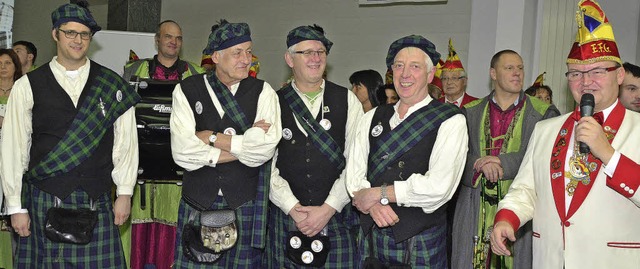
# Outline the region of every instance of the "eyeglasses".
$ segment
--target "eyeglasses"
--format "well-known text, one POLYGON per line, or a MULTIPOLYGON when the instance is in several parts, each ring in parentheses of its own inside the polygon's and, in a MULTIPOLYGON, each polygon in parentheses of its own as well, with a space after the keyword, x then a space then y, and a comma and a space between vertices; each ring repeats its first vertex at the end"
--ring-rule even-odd
POLYGON ((450 77, 444 77, 440 79, 443 83, 447 83, 448 81, 457 82, 467 77, 463 76, 459 76, 461 77, 454 77, 448 78, 450 77))
POLYGON ((294 51, 294 53, 303 55, 303 57, 308 58, 313 56, 326 57, 327 53, 327 51, 323 50, 316 50, 318 51, 310 50, 307 50, 303 51, 294 51))
POLYGON ((569 82, 570 81, 577 81, 582 79, 584 75, 584 74, 588 74, 588 76, 592 79, 599 79, 604 77, 607 73, 608 72, 613 71, 619 68, 619 66, 614 66, 612 67, 605 68, 603 67, 594 68, 586 71, 576 71, 578 70, 566 72, 565 74, 569 82))
POLYGON ((59 31, 63 32, 66 38, 71 39, 75 39, 79 34, 81 38, 83 40, 90 40, 92 36, 92 33, 90 32, 77 32, 73 30, 69 30, 57 29, 59 31))

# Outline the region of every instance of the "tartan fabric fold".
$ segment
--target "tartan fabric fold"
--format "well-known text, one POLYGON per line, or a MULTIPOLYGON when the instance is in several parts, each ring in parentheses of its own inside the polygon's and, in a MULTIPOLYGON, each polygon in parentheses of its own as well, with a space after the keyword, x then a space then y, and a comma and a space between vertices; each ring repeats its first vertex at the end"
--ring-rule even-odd
POLYGON ((343 154, 343 150, 325 129, 319 125, 299 96, 291 86, 282 89, 284 92, 284 97, 293 112, 296 119, 304 129, 310 138, 313 145, 335 165, 341 170, 345 167, 346 160, 343 154))
POLYGON ((371 182, 379 176, 387 166, 408 151, 431 132, 438 129, 443 122, 456 114, 461 113, 458 108, 450 105, 442 104, 434 100, 424 107, 419 109, 402 122, 395 128, 381 137, 376 143, 376 150, 371 156, 368 169, 367 178, 371 182))
POLYGON ((64 136, 52 150, 37 164, 25 173, 25 179, 34 182, 42 180, 69 172, 91 156, 96 149, 106 132, 120 116, 139 101, 140 97, 131 86, 125 83, 123 79, 112 71, 91 61, 91 68, 102 68, 96 78, 86 83, 92 83, 87 96, 79 108, 76 116, 64 136))

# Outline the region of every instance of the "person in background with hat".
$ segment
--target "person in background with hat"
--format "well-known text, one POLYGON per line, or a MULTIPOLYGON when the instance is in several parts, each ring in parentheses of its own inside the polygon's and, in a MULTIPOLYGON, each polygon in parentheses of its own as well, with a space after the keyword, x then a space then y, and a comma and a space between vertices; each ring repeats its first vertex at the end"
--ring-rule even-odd
POLYGON ((618 97, 623 106, 631 111, 640 112, 640 66, 639 66, 626 62, 623 65, 626 74, 622 84, 620 86, 619 96, 618 97))
POLYGON ((12 48, 19 58, 22 69, 22 74, 25 74, 36 69, 37 67, 35 63, 37 56, 37 49, 34 44, 28 41, 21 40, 13 43, 12 48))
POLYGON ((588 0, 583 0, 578 3, 577 23, 578 33, 567 60, 567 77, 569 88, 576 102, 580 103, 589 94, 593 95, 593 116, 581 116, 585 111, 579 108, 565 115, 539 122, 534 130, 521 166, 506 196, 500 201, 491 238, 492 251, 498 255, 518 255, 517 251, 511 248, 512 242, 518 240, 514 232, 533 219, 533 261, 532 268, 611 268, 622 269, 638 268, 640 237, 637 226, 640 221, 640 198, 638 190, 640 183, 640 156, 638 134, 640 130, 640 114, 626 110, 618 100, 618 85, 622 83, 625 75, 614 38, 612 26, 598 3, 588 0), (580 142, 589 147, 588 152, 580 150, 580 142))
POLYGON ((255 268, 257 264, 261 264, 265 247, 270 168, 270 160, 281 137, 280 112, 277 95, 268 83, 248 76, 251 63, 253 45, 249 26, 245 23, 230 23, 223 19, 213 29, 207 50, 216 66, 212 75, 194 75, 180 82, 173 91, 173 111, 170 118, 172 155, 177 164, 186 169, 183 178, 183 189, 179 208, 174 268, 255 268), (238 240, 235 246, 223 253, 219 260, 212 264, 198 264, 185 256, 182 241, 183 229, 193 214, 198 215, 193 225, 200 225, 198 211, 232 209, 235 213, 237 221, 238 240))
POLYGON ((505 195, 519 168, 535 125, 538 121, 559 115, 559 111, 553 106, 524 94, 522 88, 524 77, 523 63, 521 57, 513 50, 503 50, 493 55, 490 66, 490 74, 494 89, 488 96, 465 105, 463 109, 466 117, 470 140, 466 166, 461 182, 454 216, 452 233, 453 245, 452 268, 497 268, 529 268, 531 263, 531 230, 530 225, 522 229, 518 235, 519 241, 514 247, 515 256, 506 258, 497 257, 490 254, 489 238, 498 202, 505 195))
POLYGON ((428 84, 432 81, 435 71, 434 63, 438 62, 440 55, 436 52, 434 44, 421 36, 411 35, 396 40, 390 46, 386 60, 387 67, 393 69, 393 81, 400 99, 395 105, 381 105, 365 114, 356 132, 353 144, 350 148, 346 171, 346 189, 353 198, 353 203, 361 213, 362 242, 359 249, 362 262, 368 256, 388 266, 401 263, 409 264, 415 268, 447 268, 446 239, 447 227, 446 208, 458 185, 465 164, 468 139, 465 119, 458 108, 435 101, 428 94, 428 84))
POLYGON ((441 82, 441 84, 444 95, 439 101, 453 104, 459 107, 462 107, 470 102, 478 99, 478 98, 471 96, 466 93, 467 81, 466 73, 457 53, 453 46, 452 39, 450 39, 448 49, 449 51, 448 56, 441 68, 442 72, 438 77, 441 82))
POLYGON ((318 265, 328 268, 358 268, 356 234, 359 218, 352 207, 344 185, 345 176, 344 169, 353 135, 363 113, 361 104, 355 94, 343 87, 323 79, 328 54, 333 44, 325 35, 323 29, 318 25, 296 27, 288 33, 286 42, 287 48, 284 57, 293 74, 293 81, 278 91, 282 116, 282 136, 273 163, 270 198, 272 204, 269 222, 269 251, 267 268, 299 268, 312 259, 301 256, 297 263, 289 258, 285 251, 289 243, 288 232, 299 231, 306 237, 313 237, 317 235, 328 236, 330 243, 328 257, 325 262, 318 265))
POLYGON ((552 104, 553 103, 552 98, 552 91, 550 87, 546 85, 543 84, 544 80, 544 76, 547 72, 544 72, 538 76, 534 82, 532 86, 531 86, 525 90, 525 94, 535 97, 548 104, 552 104))
POLYGON ((147 59, 141 59, 127 64, 124 69, 123 79, 130 80, 134 76, 140 79, 149 79, 163 81, 178 81, 186 78, 192 75, 205 73, 206 70, 196 64, 182 60, 179 56, 182 46, 183 41, 182 30, 178 23, 172 20, 166 20, 159 23, 157 27, 154 40, 158 53, 153 58, 147 59))
POLYGON ((117 226, 123 224, 130 213, 131 197, 135 183, 138 163, 138 147, 133 105, 141 98, 118 74, 90 60, 86 56, 93 36, 100 28, 87 8, 87 2, 81 1, 76 4, 65 4, 53 11, 51 16, 53 24, 51 35, 56 44, 57 54, 50 62, 31 72, 17 81, 9 98, 0 148, 2 182, 14 230, 20 236, 15 264, 17 268, 125 268, 126 266, 117 226), (95 207, 97 212, 97 223, 93 229, 92 240, 86 245, 56 242, 45 236, 45 218, 49 210, 57 204, 56 200, 61 200, 59 207, 70 209, 95 207), (112 201, 111 192, 115 182, 117 199, 112 201))

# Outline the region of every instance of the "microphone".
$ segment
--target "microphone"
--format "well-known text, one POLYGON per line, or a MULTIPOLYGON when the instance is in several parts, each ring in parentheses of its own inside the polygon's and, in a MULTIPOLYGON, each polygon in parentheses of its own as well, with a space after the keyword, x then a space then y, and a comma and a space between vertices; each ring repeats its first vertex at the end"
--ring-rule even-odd
MULTIPOLYGON (((593 112, 595 104, 594 97, 592 94, 588 93, 582 95, 580 103, 580 111, 581 117, 592 116, 593 116, 593 112)), ((588 145, 582 142, 579 142, 579 149, 580 153, 584 153, 585 154, 590 152, 588 145)))

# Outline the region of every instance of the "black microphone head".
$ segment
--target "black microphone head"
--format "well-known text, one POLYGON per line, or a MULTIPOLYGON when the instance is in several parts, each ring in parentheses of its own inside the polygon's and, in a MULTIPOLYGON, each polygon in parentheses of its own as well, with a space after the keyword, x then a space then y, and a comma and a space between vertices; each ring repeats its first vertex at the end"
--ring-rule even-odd
POLYGON ((581 116, 592 116, 595 105, 595 101, 593 95, 589 93, 584 93, 581 98, 580 105, 581 116))

